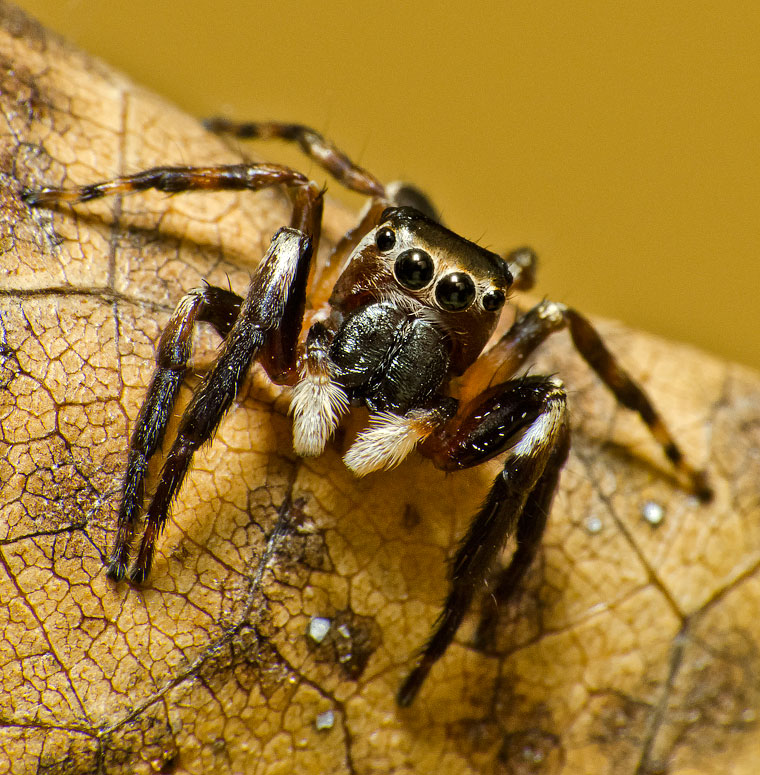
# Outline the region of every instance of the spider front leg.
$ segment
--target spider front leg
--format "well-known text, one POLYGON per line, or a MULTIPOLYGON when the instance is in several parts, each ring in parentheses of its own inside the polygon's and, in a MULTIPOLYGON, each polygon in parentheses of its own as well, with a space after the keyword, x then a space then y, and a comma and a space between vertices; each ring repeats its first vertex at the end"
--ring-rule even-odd
POLYGON ((398 705, 407 706, 411 704, 434 663, 445 653, 488 572, 508 538, 517 531, 518 537, 525 539, 513 558, 515 584, 527 570, 539 544, 549 506, 569 447, 569 431, 566 415, 566 396, 561 382, 553 377, 525 377, 490 388, 421 445, 421 451, 443 470, 453 471, 477 465, 508 451, 503 470, 494 482, 485 502, 474 518, 454 557, 450 570, 450 590, 432 634, 422 651, 415 666, 402 685, 397 696, 398 705))
MULTIPOLYGON (((303 315, 303 300, 312 254, 312 242, 304 233, 293 229, 282 229, 274 236, 269 250, 254 274, 238 314, 225 339, 217 359, 198 387, 182 417, 177 435, 165 461, 156 490, 146 515, 146 524, 139 551, 129 578, 136 583, 143 583, 150 570, 156 540, 166 521, 170 506, 184 479, 195 451, 212 436, 241 386, 254 359, 258 358, 270 374, 281 377, 295 370, 295 338, 301 321, 284 320, 288 310, 303 315), (292 361, 287 368, 286 356, 292 361)), ((118 552, 129 552, 118 545, 113 552, 116 559, 118 552)), ((129 527, 119 532, 129 538, 129 527)))
POLYGON ((373 197, 385 198, 385 187, 370 173, 355 163, 344 153, 317 131, 305 125, 283 122, 236 122, 220 116, 204 120, 204 125, 208 130, 218 134, 225 134, 241 139, 280 139, 297 144, 305 155, 318 164, 343 185, 350 190, 373 197))
MULTIPOLYGON (((681 473, 696 496, 703 501, 710 500, 712 493, 706 473, 694 467, 687 461, 649 397, 621 366, 588 320, 576 311, 564 305, 545 300, 518 318, 506 334, 470 368, 459 398, 466 406, 476 404, 480 393, 491 381, 505 378, 515 373, 542 342, 553 333, 569 328, 574 343, 579 352, 613 394, 619 404, 638 413, 675 468, 681 473)), ((537 502, 534 516, 524 521, 524 529, 517 529, 517 548, 509 565, 501 571, 488 595, 493 604, 485 607, 475 637, 476 646, 483 648, 492 638, 499 608, 514 594, 517 582, 527 569, 539 542, 548 511, 537 502)), ((530 500, 526 505, 526 511, 532 507, 530 500)))

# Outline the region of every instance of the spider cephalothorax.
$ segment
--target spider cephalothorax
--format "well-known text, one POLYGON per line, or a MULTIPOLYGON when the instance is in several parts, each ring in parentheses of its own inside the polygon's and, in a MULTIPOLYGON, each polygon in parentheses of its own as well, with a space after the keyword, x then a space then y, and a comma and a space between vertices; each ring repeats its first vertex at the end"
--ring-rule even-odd
POLYGON ((412 448, 453 415, 457 402, 445 395, 450 377, 462 374, 480 353, 496 325, 512 279, 507 263, 501 257, 465 240, 410 207, 385 209, 378 224, 356 246, 330 297, 331 312, 325 323, 315 323, 307 335, 292 406, 294 418, 294 448, 301 455, 318 455, 349 405, 366 405, 372 413, 371 428, 360 435, 345 457, 346 465, 359 475, 397 464, 412 448))
MULTIPOLYGON (((195 322, 208 321, 224 339, 220 353, 184 412, 145 516, 145 528, 129 578, 140 584, 149 574, 155 545, 196 449, 211 437, 242 384, 252 363, 257 360, 275 383, 292 386, 293 445, 302 456, 319 455, 350 406, 366 406, 371 417, 344 456, 345 464, 359 476, 397 464, 416 447, 444 471, 468 468, 503 454, 505 463, 456 551, 450 570, 450 586, 441 615, 397 697, 402 706, 412 702, 431 667, 448 647, 484 578, 510 535, 516 536, 516 550, 489 593, 500 602, 510 598, 536 553, 569 444, 565 391, 559 378, 534 375, 513 377, 548 335, 567 327, 577 348, 622 405, 639 412, 668 457, 702 499, 711 495, 704 474, 689 466, 648 398, 615 361, 589 322, 573 309, 546 300, 516 319, 510 329, 484 353, 510 289, 531 287, 536 257, 524 248, 504 258, 458 236, 437 222, 427 199, 414 189, 382 184, 311 129, 299 125, 272 123, 235 124, 216 118, 208 127, 242 137, 278 137, 299 143, 303 150, 349 188, 372 198, 358 226, 338 244, 328 262, 310 271, 321 229, 322 192, 302 174, 280 165, 248 163, 215 167, 157 167, 137 174, 69 190, 50 188, 24 193, 31 205, 85 201, 111 194, 153 189, 174 193, 191 190, 260 189, 274 185, 288 186, 293 203, 290 227, 277 231, 244 296, 207 284, 181 298, 158 344, 154 376, 133 429, 122 492, 116 537, 107 572, 117 582, 125 576, 143 503, 147 466, 162 440, 187 367, 195 322)), ((492 625, 493 608, 488 608, 477 635, 482 639, 492 625)))

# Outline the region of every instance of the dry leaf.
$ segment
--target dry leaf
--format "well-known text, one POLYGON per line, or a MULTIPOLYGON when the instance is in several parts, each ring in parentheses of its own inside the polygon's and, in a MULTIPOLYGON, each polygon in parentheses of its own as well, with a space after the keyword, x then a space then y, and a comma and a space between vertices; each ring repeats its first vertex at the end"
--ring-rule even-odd
MULTIPOLYGON (((524 589, 500 620, 496 647, 487 654, 472 649, 473 615, 430 677, 413 708, 399 711, 393 699, 411 656, 431 629, 446 587, 445 563, 499 464, 447 477, 416 456, 394 472, 355 480, 341 464, 339 443, 317 460, 299 460, 292 452, 287 396, 255 369, 212 444, 199 454, 162 539, 149 584, 140 591, 106 581, 101 563, 112 539, 128 436, 151 371, 155 343, 177 299, 204 279, 242 291, 272 232, 288 219, 282 193, 167 196, 151 193, 52 211, 28 208, 19 197, 24 186, 79 184, 160 164, 235 161, 236 155, 189 117, 54 37, 4 3, 0 7, 2 139, 0 347, 0 581, 1 611, 0 773, 229 773, 755 773, 760 759, 760 379, 756 373, 612 324, 601 325, 610 346, 647 387, 692 460, 708 466, 717 497, 702 507, 677 482, 639 420, 618 408, 561 335, 544 349, 533 371, 559 372, 570 387, 575 440, 542 550, 524 589), (332 627, 320 645, 308 636, 311 617, 329 618, 332 627)), ((205 329, 198 337, 194 365, 201 372, 212 359, 218 341, 205 329)), ((342 210, 330 207, 325 232, 332 241, 352 222, 342 210)))

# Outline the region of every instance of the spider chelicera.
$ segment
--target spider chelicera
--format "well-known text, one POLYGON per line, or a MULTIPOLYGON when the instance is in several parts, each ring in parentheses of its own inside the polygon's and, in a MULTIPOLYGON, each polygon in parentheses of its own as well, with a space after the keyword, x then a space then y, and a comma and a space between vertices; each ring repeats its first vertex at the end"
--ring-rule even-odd
MULTIPOLYGON (((559 378, 535 375, 514 377, 529 354, 552 333, 568 327, 575 346, 623 406, 638 412, 667 456, 702 500, 711 496, 705 475, 688 464, 649 398, 618 364, 587 319, 566 305, 543 301, 523 315, 484 353, 510 290, 532 287, 536 259, 529 249, 518 249, 504 258, 456 235, 438 222, 427 199, 411 187, 385 186, 318 134, 305 126, 282 123, 234 123, 218 118, 206 123, 211 130, 241 138, 279 138, 292 141, 343 185, 371 198, 359 224, 340 241, 327 264, 310 271, 321 233, 322 191, 303 174, 278 164, 250 163, 209 167, 157 167, 136 174, 73 189, 45 188, 23 195, 30 205, 82 202, 110 195, 153 189, 170 193, 198 190, 259 190, 280 184, 289 190, 293 206, 290 226, 276 232, 244 295, 205 284, 181 298, 157 346, 156 368, 131 437, 115 541, 106 574, 118 582, 128 570, 134 535, 142 509, 147 466, 162 440, 187 368, 195 322, 209 322, 224 340, 218 356, 186 408, 145 517, 144 533, 129 578, 136 583, 144 582, 150 571, 155 544, 196 450, 212 435, 240 388, 252 363, 257 360, 274 383, 292 386, 293 446, 300 456, 319 455, 350 406, 367 406, 371 419, 344 456, 345 465, 359 476, 400 463, 415 447, 441 469, 452 472, 504 455, 504 466, 457 549, 449 570, 450 587, 439 619, 396 696, 400 705, 410 705, 433 664, 443 655, 508 536, 516 536, 516 550, 490 592, 503 604, 518 587, 538 548, 570 442, 565 391, 559 378), (491 385, 496 368, 506 380, 491 385), (307 287, 313 307, 305 310, 307 287), (450 383, 458 377, 456 396, 450 383)), ((480 622, 479 637, 493 625, 491 613, 480 622)))

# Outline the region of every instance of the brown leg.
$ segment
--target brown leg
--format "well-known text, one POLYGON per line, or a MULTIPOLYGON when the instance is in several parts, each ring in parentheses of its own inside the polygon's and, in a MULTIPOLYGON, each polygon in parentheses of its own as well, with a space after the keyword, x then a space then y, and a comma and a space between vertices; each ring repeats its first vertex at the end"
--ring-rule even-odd
POLYGON ((204 121, 205 127, 215 133, 229 135, 238 139, 278 139, 297 144, 308 158, 315 162, 348 189, 383 201, 386 205, 407 206, 413 207, 434 220, 439 220, 437 211, 426 194, 411 184, 400 182, 389 183, 386 187, 370 173, 358 165, 317 131, 304 125, 281 122, 237 122, 221 117, 214 117, 204 121))
POLYGON ((551 334, 568 327, 575 346, 584 359, 593 369, 621 405, 638 413, 675 467, 688 481, 693 492, 702 500, 709 500, 712 494, 705 472, 696 469, 688 463, 663 420, 642 388, 635 383, 604 344, 601 338, 588 320, 576 311, 561 304, 543 301, 518 319, 504 336, 469 369, 460 397, 465 406, 491 382, 502 381, 516 372, 525 362, 528 356, 551 334))
MULTIPOLYGON (((301 173, 280 165, 268 164, 237 164, 211 167, 157 167, 135 174, 70 189, 50 188, 25 192, 24 197, 30 205, 51 205, 67 202, 73 203, 84 202, 120 193, 131 193, 153 189, 169 193, 196 191, 247 190, 256 191, 276 185, 285 185, 290 191, 293 205, 291 227, 308 236, 315 252, 319 243, 324 196, 317 186, 301 173)), ((284 384, 295 381, 295 352, 301 329, 310 261, 298 266, 299 275, 293 280, 295 291, 289 295, 281 329, 268 339, 260 355, 262 363, 275 382, 284 384)))
POLYGON ((235 122, 218 117, 206 120, 204 124, 209 130, 219 134, 227 134, 240 139, 280 139, 296 143, 308 157, 318 164, 349 190, 372 197, 385 198, 385 188, 373 175, 354 163, 341 151, 316 131, 303 125, 279 122, 235 122))
POLYGON ((308 178, 302 174, 281 165, 267 164, 237 164, 205 167, 175 166, 159 166, 134 174, 92 184, 66 189, 47 187, 40 190, 27 190, 23 196, 29 205, 53 205, 67 202, 72 203, 85 202, 120 193, 131 193, 153 189, 171 194, 189 191, 251 190, 256 191, 279 184, 291 187, 305 186, 309 184, 308 178))
POLYGON ((655 439, 662 447, 665 454, 677 470, 690 481, 693 492, 703 503, 712 499, 712 491, 709 485, 705 471, 695 469, 688 463, 664 422, 646 394, 619 365, 589 321, 573 309, 565 308, 564 316, 569 326, 574 344, 583 357, 612 392, 620 404, 638 413, 646 424, 655 439))

